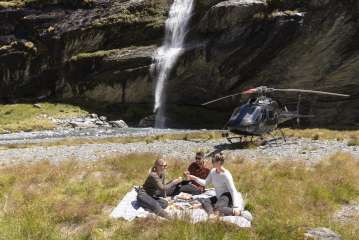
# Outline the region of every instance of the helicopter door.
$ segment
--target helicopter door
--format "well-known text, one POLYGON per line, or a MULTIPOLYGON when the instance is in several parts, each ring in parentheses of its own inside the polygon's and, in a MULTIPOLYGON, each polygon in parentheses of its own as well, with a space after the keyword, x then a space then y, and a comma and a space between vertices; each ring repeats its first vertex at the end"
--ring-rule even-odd
POLYGON ((267 123, 273 125, 277 124, 276 123, 276 116, 273 110, 267 110, 267 123))

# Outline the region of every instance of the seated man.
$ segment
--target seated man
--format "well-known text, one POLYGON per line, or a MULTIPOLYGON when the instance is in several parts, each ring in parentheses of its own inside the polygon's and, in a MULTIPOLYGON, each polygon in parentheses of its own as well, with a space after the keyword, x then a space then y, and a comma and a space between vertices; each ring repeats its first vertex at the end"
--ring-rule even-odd
MULTIPOLYGON (((211 170, 204 166, 204 152, 201 151, 196 153, 195 161, 190 164, 188 168, 188 171, 184 174, 189 175, 187 174, 192 175, 202 179, 206 179, 210 171, 211 170)), ((204 186, 201 185, 195 181, 191 180, 193 181, 184 181, 181 183, 180 192, 182 192, 189 193, 193 195, 197 195, 203 193, 205 189, 204 186)))

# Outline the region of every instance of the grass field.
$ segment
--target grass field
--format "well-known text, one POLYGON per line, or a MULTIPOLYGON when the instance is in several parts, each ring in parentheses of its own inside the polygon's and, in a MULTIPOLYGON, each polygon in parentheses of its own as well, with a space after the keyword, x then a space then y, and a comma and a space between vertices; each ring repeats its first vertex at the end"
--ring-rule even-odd
MULTIPOLYGON (((359 163, 349 155, 338 153, 314 167, 309 169, 300 163, 278 162, 270 165, 262 163, 251 163, 243 159, 236 159, 227 164, 227 168, 232 171, 238 189, 246 195, 247 207, 254 215, 253 227, 249 229, 239 229, 229 224, 210 222, 192 225, 181 220, 163 221, 152 219, 142 219, 130 223, 120 220, 112 220, 107 217, 110 211, 132 186, 142 184, 150 167, 157 156, 149 154, 136 154, 124 156, 115 156, 94 162, 81 162, 69 160, 56 165, 44 161, 31 165, 18 165, 0 169, 0 239, 26 240, 75 239, 213 239, 303 239, 303 234, 308 227, 328 227, 341 234, 343 239, 354 240, 359 234, 359 224, 340 224, 333 221, 332 214, 341 205, 359 199, 359 163)), ((175 159, 169 159, 169 178, 180 176, 186 164, 175 159)))
POLYGON ((25 131, 46 130, 53 129, 55 126, 53 122, 48 117, 61 118, 69 117, 82 116, 89 114, 84 110, 74 105, 55 103, 40 103, 35 105, 33 104, 0 104, 0 133, 25 131))

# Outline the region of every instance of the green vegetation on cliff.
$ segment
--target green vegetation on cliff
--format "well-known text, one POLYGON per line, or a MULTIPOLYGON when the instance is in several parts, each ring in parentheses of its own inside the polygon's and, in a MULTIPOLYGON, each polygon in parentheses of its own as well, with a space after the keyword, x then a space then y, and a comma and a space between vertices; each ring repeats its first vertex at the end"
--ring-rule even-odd
POLYGON ((80 53, 76 55, 71 57, 72 62, 73 61, 76 61, 84 59, 100 58, 108 56, 119 50, 115 49, 112 49, 110 50, 101 50, 93 52, 90 52, 80 53))
MULTIPOLYGON (((229 224, 212 222, 190 224, 182 220, 162 221, 154 219, 144 219, 131 222, 110 219, 108 215, 116 204, 133 185, 142 183, 148 170, 157 156, 149 154, 133 154, 125 156, 114 156, 95 162, 89 163, 71 160, 55 165, 45 161, 30 165, 18 165, 0 169, 0 239, 26 240, 52 240, 66 239, 70 240, 91 239, 190 239, 250 239, 254 240, 265 239, 303 239, 303 234, 308 228, 322 226, 328 227, 341 234, 343 239, 350 240, 358 239, 359 227, 356 223, 340 224, 332 221, 332 215, 341 204, 345 204, 359 197, 359 162, 345 154, 336 154, 310 170, 300 163, 282 162, 272 164, 254 163, 245 159, 235 159, 227 164, 228 169, 233 173, 235 181, 240 191, 247 194, 247 208, 251 210, 254 216, 253 227, 249 229, 240 229, 229 224)), ((169 161, 169 179, 182 173, 185 167, 184 162, 173 159, 169 161)))
POLYGON ((109 16, 97 19, 93 22, 93 25, 98 27, 108 25, 118 24, 121 23, 128 24, 143 23, 147 23, 154 27, 158 27, 163 26, 166 19, 166 6, 157 2, 156 4, 145 4, 145 5, 135 9, 124 7, 120 8, 116 13, 109 16))

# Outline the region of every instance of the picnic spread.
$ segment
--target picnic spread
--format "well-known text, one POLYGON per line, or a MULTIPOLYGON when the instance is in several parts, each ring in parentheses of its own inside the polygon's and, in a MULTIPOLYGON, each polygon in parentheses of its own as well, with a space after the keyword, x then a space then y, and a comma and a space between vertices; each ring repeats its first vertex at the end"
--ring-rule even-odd
MULTIPOLYGON (((197 199, 205 198, 209 198, 216 195, 214 189, 207 189, 205 192, 199 195, 193 195, 186 193, 181 193, 173 197, 167 197, 166 199, 169 204, 165 211, 172 217, 187 220, 192 223, 196 223, 209 220, 207 212, 203 209, 201 204, 197 199)), ((129 192, 128 192, 113 210, 109 216, 114 219, 121 218, 128 221, 132 221, 137 218, 146 218, 151 217, 156 218, 160 218, 160 217, 149 211, 141 207, 140 206, 137 200, 137 192, 135 187, 129 192)), ((218 220, 231 223, 243 228, 247 228, 251 227, 252 216, 249 211, 243 210, 240 216, 221 216, 218 220)))

